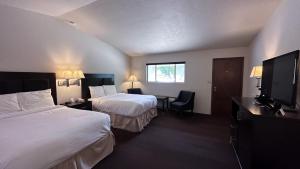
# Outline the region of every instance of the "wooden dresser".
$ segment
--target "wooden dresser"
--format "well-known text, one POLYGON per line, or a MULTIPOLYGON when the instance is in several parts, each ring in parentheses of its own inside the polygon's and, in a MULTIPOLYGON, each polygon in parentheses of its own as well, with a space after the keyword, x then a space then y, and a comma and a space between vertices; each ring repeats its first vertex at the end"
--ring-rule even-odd
POLYGON ((230 127, 231 130, 230 141, 236 153, 240 163, 243 169, 293 169, 300 168, 300 113, 286 113, 285 116, 277 115, 265 108, 255 104, 254 98, 232 98, 232 115, 230 127))

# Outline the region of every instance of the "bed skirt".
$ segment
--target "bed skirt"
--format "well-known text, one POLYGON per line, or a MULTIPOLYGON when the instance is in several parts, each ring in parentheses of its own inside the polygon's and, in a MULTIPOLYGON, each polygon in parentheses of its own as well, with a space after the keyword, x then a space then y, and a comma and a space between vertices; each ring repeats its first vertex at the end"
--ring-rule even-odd
POLYGON ((59 164, 52 168, 53 169, 92 169, 96 164, 107 156, 112 153, 114 144, 115 144, 114 136, 111 131, 110 133, 109 131, 108 135, 100 139, 91 145, 84 149, 79 152, 67 160, 59 164))
POLYGON ((111 125, 114 129, 115 128, 126 130, 132 132, 139 132, 143 130, 145 126, 147 126, 153 118, 157 116, 157 109, 155 108, 151 108, 153 109, 150 109, 138 116, 133 117, 129 116, 125 116, 113 113, 106 113, 110 115, 111 121, 111 125))

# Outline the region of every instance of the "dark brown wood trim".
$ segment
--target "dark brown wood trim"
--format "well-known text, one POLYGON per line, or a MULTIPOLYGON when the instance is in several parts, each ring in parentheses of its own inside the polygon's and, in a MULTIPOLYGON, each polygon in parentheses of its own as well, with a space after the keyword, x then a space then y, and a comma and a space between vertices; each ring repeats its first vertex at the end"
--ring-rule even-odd
POLYGON ((56 78, 55 73, 51 73, 31 72, 0 72, 0 94, 5 94, 23 92, 34 91, 38 90, 51 89, 52 93, 52 96, 55 104, 57 104, 57 97, 56 82, 56 78))

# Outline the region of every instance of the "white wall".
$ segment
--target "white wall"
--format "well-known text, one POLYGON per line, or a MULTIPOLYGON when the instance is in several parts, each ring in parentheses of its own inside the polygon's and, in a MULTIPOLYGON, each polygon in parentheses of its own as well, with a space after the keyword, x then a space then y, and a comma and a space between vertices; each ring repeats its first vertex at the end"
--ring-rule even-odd
MULTIPOLYGON (((292 51, 300 49, 300 9, 299 11, 300 4, 300 0, 284 0, 277 9, 262 30, 257 36, 251 45, 251 56, 249 60, 249 66, 257 65, 261 65, 263 60, 278 56, 292 51)), ((255 86, 255 80, 248 80, 249 85, 247 91, 247 95, 253 96, 257 93, 255 86)))
MULTIPOLYGON (((87 73, 114 73, 116 78, 116 83, 119 87, 128 76, 130 63, 129 58, 118 50, 107 44, 91 36, 81 32, 60 20, 47 16, 10 7, 0 6, 0 49, 1 53, 0 58, 0 71, 14 71, 51 72, 55 72, 59 69, 81 69, 87 73)), ((58 98, 59 102, 63 102, 72 97, 81 97, 80 87, 75 86, 70 88, 62 87, 58 88, 58 98)), ((121 91, 128 86, 122 86, 120 89, 121 91)))
MULTIPOLYGON (((190 90, 196 92, 195 105, 195 112, 207 114, 210 114, 211 102, 211 92, 212 70, 212 64, 213 58, 238 57, 245 57, 244 65, 248 65, 248 57, 249 53, 248 48, 244 47, 239 48, 235 48, 221 49, 212 50, 196 51, 175 53, 165 54, 146 56, 137 57, 133 57, 131 63, 131 72, 137 76, 140 82, 139 83, 135 83, 135 87, 141 87, 145 93, 161 95, 173 96, 173 97, 177 96, 180 90, 190 90), (173 84, 151 83, 146 83, 146 63, 157 62, 175 62, 178 61, 186 61, 186 78, 184 84, 173 84)), ((244 75, 244 80, 249 77, 249 72, 245 70, 244 75)), ((246 89, 247 84, 245 82, 243 89, 246 89)), ((245 93, 245 90, 242 91, 245 93)))

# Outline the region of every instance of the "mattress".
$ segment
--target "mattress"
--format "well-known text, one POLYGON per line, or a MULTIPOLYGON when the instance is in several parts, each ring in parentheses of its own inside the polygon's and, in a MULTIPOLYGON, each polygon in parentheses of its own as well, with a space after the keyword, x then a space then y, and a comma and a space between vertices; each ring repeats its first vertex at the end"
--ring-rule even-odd
MULTIPOLYGON (((110 138, 110 141, 113 141, 111 136, 112 134, 110 130, 110 119, 109 115, 97 112, 73 109, 62 106, 51 106, 53 107, 42 108, 29 111, 16 112, 4 114, 0 112, 0 169, 41 169, 54 168, 60 164, 64 164, 63 162, 70 160, 78 155, 88 147, 106 138, 110 138)), ((105 153, 111 152, 113 148, 109 148, 105 153)))
POLYGON ((155 96, 149 95, 140 95, 132 94, 118 93, 118 94, 96 98, 90 99, 91 100, 93 105, 93 109, 101 112, 112 113, 124 116, 131 117, 136 117, 151 109, 156 108, 157 102, 157 100, 155 96))

